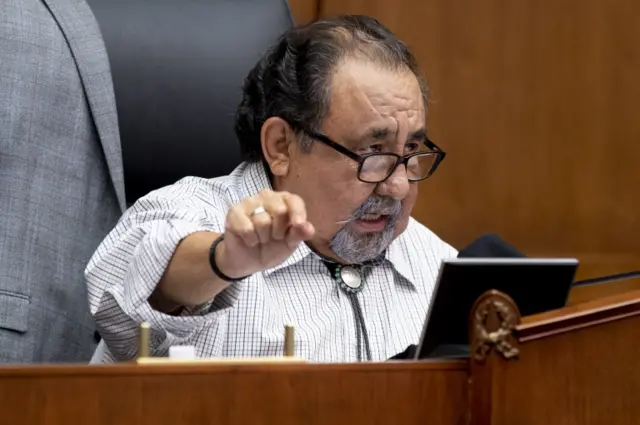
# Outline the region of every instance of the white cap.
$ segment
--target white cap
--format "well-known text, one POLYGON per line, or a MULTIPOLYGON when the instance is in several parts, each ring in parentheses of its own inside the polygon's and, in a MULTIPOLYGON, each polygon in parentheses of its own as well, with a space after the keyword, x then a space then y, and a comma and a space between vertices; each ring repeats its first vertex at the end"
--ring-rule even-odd
POLYGON ((174 359, 195 360, 196 356, 195 347, 193 346, 171 346, 169 349, 169 358, 174 359))

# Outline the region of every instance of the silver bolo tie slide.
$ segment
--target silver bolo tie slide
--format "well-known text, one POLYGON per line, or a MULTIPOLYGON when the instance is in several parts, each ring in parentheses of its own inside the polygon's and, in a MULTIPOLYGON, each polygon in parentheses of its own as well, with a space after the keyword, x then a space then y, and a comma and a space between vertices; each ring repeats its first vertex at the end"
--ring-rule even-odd
POLYGON ((338 283, 339 283, 343 290, 350 293, 355 293, 359 292, 362 288, 363 280, 360 271, 355 268, 351 266, 346 266, 338 265, 335 270, 334 277, 338 283))

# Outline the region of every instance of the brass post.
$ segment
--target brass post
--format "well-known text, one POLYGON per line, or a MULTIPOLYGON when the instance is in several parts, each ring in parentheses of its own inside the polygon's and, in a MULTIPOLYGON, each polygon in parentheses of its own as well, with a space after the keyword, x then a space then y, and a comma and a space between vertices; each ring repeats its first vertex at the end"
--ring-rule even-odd
POLYGON ((138 350, 137 359, 145 358, 150 356, 150 332, 151 332, 149 323, 144 322, 140 324, 139 333, 138 350))
POLYGON ((291 325, 285 325, 285 329, 284 350, 284 355, 288 357, 293 357, 295 352, 294 335, 294 327, 291 325))

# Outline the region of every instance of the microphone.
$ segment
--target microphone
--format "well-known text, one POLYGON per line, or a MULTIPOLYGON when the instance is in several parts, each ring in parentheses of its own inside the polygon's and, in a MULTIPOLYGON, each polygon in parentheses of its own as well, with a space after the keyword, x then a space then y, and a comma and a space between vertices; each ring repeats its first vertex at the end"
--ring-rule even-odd
POLYGON ((523 258, 527 256, 514 247, 495 234, 488 233, 481 236, 459 251, 457 258, 523 258))
POLYGON ((632 279, 636 278, 640 278, 640 271, 633 271, 629 272, 611 275, 594 278, 585 279, 583 280, 574 282, 572 286, 585 286, 599 284, 604 283, 608 283, 620 280, 632 279))
MULTIPOLYGON (((458 258, 472 258, 476 257, 493 258, 522 258, 527 256, 522 253, 495 234, 484 234, 467 246, 459 251, 458 258)), ((571 287, 594 285, 596 284, 607 283, 628 279, 640 278, 640 270, 586 279, 574 282, 571 287)))

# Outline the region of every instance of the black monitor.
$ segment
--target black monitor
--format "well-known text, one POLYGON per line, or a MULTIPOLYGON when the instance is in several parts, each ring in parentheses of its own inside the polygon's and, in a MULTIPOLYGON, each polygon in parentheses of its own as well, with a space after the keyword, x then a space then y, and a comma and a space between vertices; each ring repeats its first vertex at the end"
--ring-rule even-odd
POLYGON ((435 289, 428 308, 424 328, 415 355, 417 359, 467 357, 469 353, 469 341, 468 322, 470 313, 474 303, 485 292, 492 289, 500 291, 510 296, 518 307, 522 316, 526 316, 565 307, 578 265, 578 259, 492 258, 457 258, 444 261, 441 266, 435 289))

